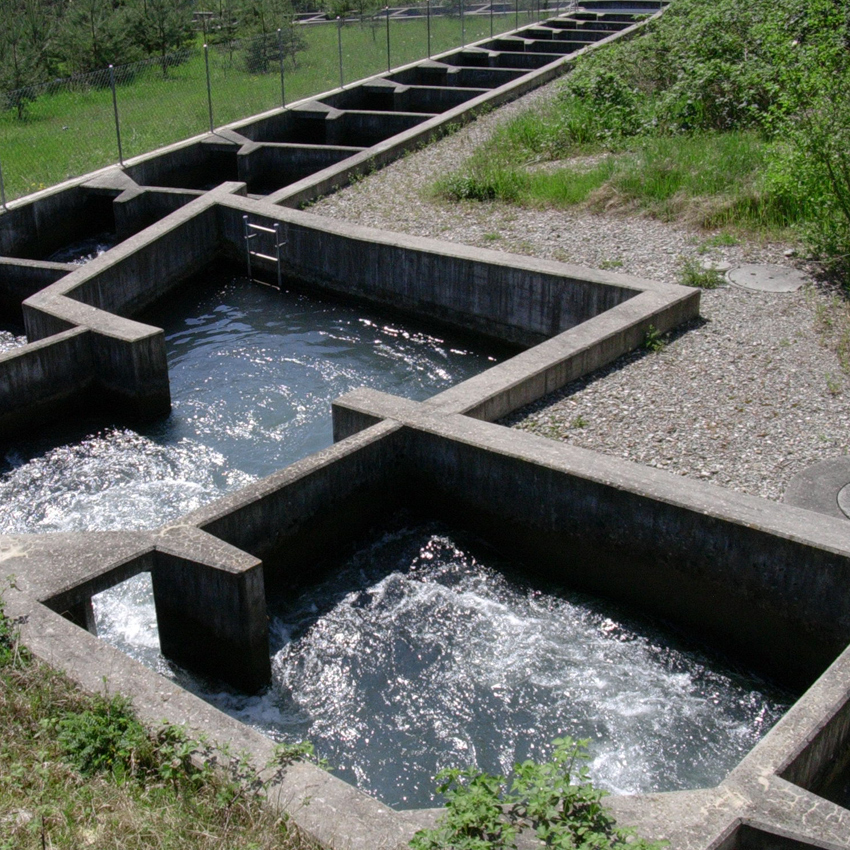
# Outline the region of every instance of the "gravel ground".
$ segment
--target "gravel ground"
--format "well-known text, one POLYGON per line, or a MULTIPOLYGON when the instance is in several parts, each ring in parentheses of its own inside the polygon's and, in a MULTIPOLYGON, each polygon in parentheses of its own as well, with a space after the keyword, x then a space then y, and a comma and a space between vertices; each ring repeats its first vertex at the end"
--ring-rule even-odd
MULTIPOLYGON (((830 290, 813 283, 794 294, 752 293, 729 286, 702 292, 701 320, 675 335, 660 352, 638 351, 512 415, 506 424, 555 439, 778 501, 791 477, 813 463, 850 452, 850 376, 842 370, 837 355, 824 343, 823 314, 836 315, 830 290)), ((788 258, 789 245, 752 242, 706 248, 710 234, 641 217, 558 210, 527 210, 500 204, 450 204, 429 198, 428 189, 436 177, 455 168, 498 123, 529 104, 546 102, 557 82, 488 115, 456 133, 311 206, 316 214, 396 231, 620 271, 676 284, 683 258, 710 259, 736 266, 746 263, 802 264, 788 258)))

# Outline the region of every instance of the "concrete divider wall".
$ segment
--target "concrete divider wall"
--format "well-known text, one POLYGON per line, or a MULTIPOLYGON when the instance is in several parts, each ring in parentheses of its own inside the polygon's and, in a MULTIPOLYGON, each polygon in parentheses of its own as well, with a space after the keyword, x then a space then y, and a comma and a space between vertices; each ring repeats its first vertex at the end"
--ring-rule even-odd
POLYGON ((113 207, 117 239, 124 240, 163 218, 200 196, 203 192, 196 190, 165 188, 157 189, 147 189, 140 187, 135 187, 125 191, 114 200, 113 207))
POLYGON ((339 146, 335 147, 312 145, 281 143, 251 143, 241 148, 237 156, 238 175, 239 180, 251 184, 258 180, 262 186, 280 185, 297 181, 319 170, 335 164, 358 152, 361 148, 339 146))
POLYGON ((217 225, 218 219, 209 199, 204 197, 183 206, 153 227, 155 232, 130 238, 107 256, 99 257, 87 264, 82 279, 65 288, 64 295, 115 315, 125 317, 135 316, 167 295, 179 282, 212 262, 218 253, 219 238, 217 225))
MULTIPOLYGON (((569 276, 569 266, 411 237, 394 235, 294 212, 264 214, 257 205, 234 198, 224 200, 220 208, 222 237, 233 260, 244 261, 243 214, 250 214, 251 222, 272 226, 276 220, 286 222, 286 268, 289 276, 333 291, 352 295, 517 345, 530 346, 634 297, 641 289, 629 287, 629 278, 582 270, 582 275, 569 276)), ((267 273, 273 273, 273 264, 265 263, 267 273)))
POLYGON ((322 559, 338 553, 370 527, 383 521, 407 500, 407 485, 401 465, 400 425, 384 423, 369 431, 333 446, 189 515, 185 521, 262 560, 267 588, 291 589, 319 578, 322 559))
POLYGON ((479 420, 494 421, 613 361, 618 357, 640 346, 650 329, 663 333, 699 315, 699 290, 669 287, 670 292, 644 292, 554 337, 430 398, 428 403, 447 412, 463 413, 479 420))
POLYGON ((22 301, 55 282, 65 275, 74 270, 75 266, 63 263, 56 263, 0 257, 0 319, 23 325, 22 301))
MULTIPOLYGON (((210 148, 200 139, 193 139, 183 143, 173 145, 164 150, 156 151, 138 158, 131 163, 124 166, 124 170, 137 184, 152 187, 165 187, 199 189, 212 178, 213 172, 218 173, 220 160, 210 148)), ((219 175, 215 183, 237 179, 235 157, 237 148, 234 144, 232 166, 229 171, 219 175)))
POLYGON ((105 230, 111 230, 111 200, 107 197, 100 197, 79 185, 51 190, 25 204, 11 207, 0 215, 0 256, 34 259, 43 259, 59 248, 85 236, 105 230))
POLYGON ((812 521, 808 513, 697 485, 646 469, 637 474, 635 467, 578 450, 559 450, 553 463, 545 440, 510 434, 512 445, 498 426, 468 421, 451 435, 416 431, 408 448, 423 508, 484 536, 537 572, 572 587, 634 604, 707 638, 786 685, 797 688, 807 687, 850 642, 850 550, 843 525, 837 520, 812 521), (576 464, 563 463, 566 455, 574 456, 576 464))
POLYGON ((68 414, 72 408, 79 407, 88 400, 94 379, 90 332, 84 328, 73 328, 41 342, 29 345, 0 356, 0 435, 26 429, 68 414))

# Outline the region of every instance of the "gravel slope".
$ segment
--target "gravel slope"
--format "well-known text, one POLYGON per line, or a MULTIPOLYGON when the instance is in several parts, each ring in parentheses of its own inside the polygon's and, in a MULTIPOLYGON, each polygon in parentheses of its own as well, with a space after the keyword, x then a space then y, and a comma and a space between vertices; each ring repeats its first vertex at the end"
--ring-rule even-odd
MULTIPOLYGON (((702 320, 676 336, 661 352, 637 352, 511 416, 506 424, 584 447, 767 498, 780 499, 790 478, 806 466, 850 451, 850 378, 822 340, 821 321, 834 295, 814 283, 796 293, 776 295, 749 292, 730 286, 702 293, 702 320)), ((750 243, 706 249, 707 233, 644 218, 594 214, 582 211, 530 210, 499 204, 449 204, 430 199, 427 190, 436 177, 456 167, 497 124, 525 106, 550 97, 556 82, 484 117, 458 132, 311 206, 316 214, 396 231, 615 270, 676 284, 683 257, 709 258, 736 266, 755 262, 789 264, 787 245, 750 243)))

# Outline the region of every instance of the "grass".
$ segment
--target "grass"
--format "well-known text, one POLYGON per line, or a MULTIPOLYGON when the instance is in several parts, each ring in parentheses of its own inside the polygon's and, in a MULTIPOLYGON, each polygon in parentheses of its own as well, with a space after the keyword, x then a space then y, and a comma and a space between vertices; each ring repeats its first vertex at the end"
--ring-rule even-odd
POLYGON ((237 847, 247 850, 309 850, 314 846, 287 824, 286 819, 219 773, 193 767, 187 756, 193 745, 171 726, 151 736, 134 718, 126 703, 118 698, 92 696, 79 691, 67 678, 31 658, 18 642, 4 615, 0 598, 0 850, 42 850, 46 848, 121 850, 128 848, 227 850, 237 847))
POLYGON ((716 244, 733 244, 740 238, 731 231, 738 230, 786 236, 788 227, 801 219, 807 211, 790 206, 787 200, 771 194, 765 183, 770 144, 753 131, 633 138, 616 150, 604 151, 597 142, 573 143, 573 134, 564 135, 563 121, 549 113, 534 111, 504 125, 455 172, 436 182, 437 193, 451 200, 501 201, 525 206, 558 207, 584 205, 593 210, 641 212, 666 221, 677 220, 703 227, 725 229, 716 244))
MULTIPOLYGON (((850 305, 846 296, 834 295, 827 301, 818 299, 814 304, 814 327, 821 345, 836 354, 842 372, 846 375, 850 375, 850 305)), ((829 391, 834 394, 832 386, 829 391)))
MULTIPOLYGON (((0 113, 0 159, 6 195, 9 200, 119 161, 111 90, 105 72, 89 76, 90 86, 63 86, 32 101, 22 122, 10 111, 0 113)), ((199 42, 186 62, 172 66, 165 77, 157 63, 130 71, 116 68, 118 108, 124 159, 207 131, 209 123, 204 56, 199 42)), ((219 126, 281 105, 281 83, 276 63, 267 74, 251 74, 243 69, 238 52, 232 55, 224 48, 211 47, 209 55, 214 126, 219 126)), ((328 24, 299 28, 307 46, 285 69, 286 101, 292 102, 336 87, 340 84, 338 27, 328 24)), ((387 70, 386 26, 352 23, 341 27, 344 84, 387 70)), ((393 21, 390 26, 390 62, 393 68, 425 57, 429 51, 425 20, 393 21)), ((443 52, 461 44, 462 36, 460 19, 439 16, 431 20, 431 54, 443 52)), ((466 16, 465 29, 467 43, 490 36, 488 16, 466 16)), ((513 16, 495 18, 495 33, 514 24, 513 16)))
POLYGON ((688 257, 682 260, 679 271, 679 281, 682 285, 704 289, 715 289, 722 285, 724 277, 722 272, 717 269, 703 266, 696 259, 688 257))

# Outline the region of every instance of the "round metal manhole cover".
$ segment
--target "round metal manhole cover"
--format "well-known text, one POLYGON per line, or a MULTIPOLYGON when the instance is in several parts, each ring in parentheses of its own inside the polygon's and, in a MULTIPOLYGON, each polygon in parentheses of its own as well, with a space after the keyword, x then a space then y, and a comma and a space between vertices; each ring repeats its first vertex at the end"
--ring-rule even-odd
POLYGON ((750 290, 779 293, 792 292, 797 290, 808 280, 804 274, 792 268, 769 264, 748 264, 733 269, 728 272, 728 278, 733 284, 750 290))
POLYGON ((850 483, 848 483, 840 490, 837 496, 838 505, 842 512, 850 519, 850 483))

